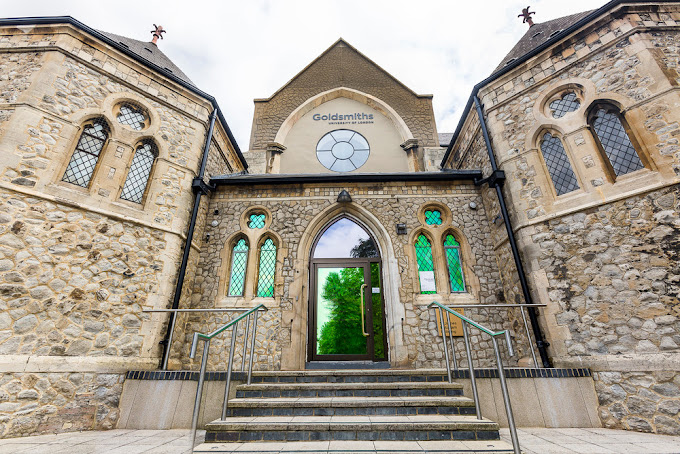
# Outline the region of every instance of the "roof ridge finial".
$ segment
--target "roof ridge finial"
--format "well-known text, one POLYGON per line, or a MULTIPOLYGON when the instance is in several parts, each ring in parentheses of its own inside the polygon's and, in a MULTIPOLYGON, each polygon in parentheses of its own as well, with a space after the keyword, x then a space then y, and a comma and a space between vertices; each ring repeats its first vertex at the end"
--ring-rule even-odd
POLYGON ((518 17, 523 17, 523 23, 528 23, 530 28, 531 27, 535 25, 531 17, 531 15, 535 14, 535 12, 530 12, 529 10, 530 6, 528 6, 522 10, 522 14, 518 15, 518 17))
POLYGON ((166 29, 165 31, 162 26, 158 26, 154 23, 153 25, 155 29, 150 32, 153 34, 153 38, 151 42, 156 45, 157 45, 158 38, 163 39, 162 33, 166 33, 166 29))

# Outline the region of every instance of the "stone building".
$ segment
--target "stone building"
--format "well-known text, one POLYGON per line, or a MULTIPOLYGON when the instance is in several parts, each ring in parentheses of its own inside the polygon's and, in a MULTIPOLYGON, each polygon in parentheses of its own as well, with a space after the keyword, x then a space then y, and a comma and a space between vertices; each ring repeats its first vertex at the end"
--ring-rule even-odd
MULTIPOLYGON (((197 88, 153 43, 146 43, 94 30, 68 17, 0 21, 0 359, 0 427, 2 436, 140 425, 130 412, 159 397, 142 389, 144 380, 161 376, 130 371, 196 370, 200 363, 189 356, 194 333, 214 331, 234 316, 224 312, 158 313, 144 311, 169 308, 242 310, 264 305, 254 345, 255 371, 293 371, 345 365, 414 370, 444 369, 448 355, 431 302, 466 307, 464 315, 494 330, 509 329, 514 350, 501 349, 505 365, 524 371, 516 377, 573 377, 574 370, 585 371, 578 384, 553 385, 529 382, 543 408, 537 416, 525 410, 519 424, 603 426, 671 434, 680 434, 680 272, 678 256, 680 153, 677 135, 680 3, 613 1, 599 9, 536 24, 532 26, 491 75, 474 88, 455 133, 438 134, 430 96, 415 93, 342 39, 336 42, 269 98, 256 100, 249 150, 242 155, 214 99, 197 88), (564 401, 581 410, 568 420, 559 415, 564 401), (539 304, 541 308, 522 311, 508 304, 539 304)), ((488 337, 472 331, 474 365, 485 369, 496 364, 488 337)), ((208 370, 226 370, 231 339, 228 334, 213 341, 208 370)), ((454 357, 461 365, 467 361, 462 339, 456 336, 454 357)), ((177 409, 190 393, 181 383, 173 390, 177 409)), ((235 343, 236 365, 245 362, 242 336, 235 343)), ((489 384, 486 405, 493 406, 494 394, 489 384)), ((510 388, 528 398, 519 381, 510 388)))

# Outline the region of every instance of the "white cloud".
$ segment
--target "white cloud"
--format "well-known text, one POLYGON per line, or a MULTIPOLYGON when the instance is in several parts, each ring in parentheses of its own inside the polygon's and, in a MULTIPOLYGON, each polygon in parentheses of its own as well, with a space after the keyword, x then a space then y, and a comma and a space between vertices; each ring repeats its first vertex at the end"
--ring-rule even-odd
MULTIPOLYGON (((69 15, 94 28, 142 40, 151 39, 152 23, 163 25, 167 32, 159 46, 201 89, 216 97, 242 150, 248 150, 254 98, 267 98, 341 36, 417 93, 434 93, 434 108, 439 132, 453 132, 473 85, 488 76, 527 28, 517 16, 527 3, 513 0, 488 0, 480 2, 381 0, 263 0, 210 2, 200 1, 141 1, 119 0, 105 5, 97 2, 34 0, 28 2, 4 2, 2 12, 6 17, 60 15, 69 15)), ((532 2, 536 23, 602 6, 604 0, 572 0, 568 2, 537 0, 532 2)))

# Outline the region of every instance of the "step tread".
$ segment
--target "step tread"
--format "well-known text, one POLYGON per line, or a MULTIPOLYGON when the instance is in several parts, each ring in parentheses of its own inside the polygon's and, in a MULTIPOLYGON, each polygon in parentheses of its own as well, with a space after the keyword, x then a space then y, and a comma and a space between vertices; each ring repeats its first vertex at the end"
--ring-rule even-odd
POLYGON ((229 408, 246 408, 269 407, 283 408, 290 407, 298 408, 303 407, 326 408, 331 407, 359 407, 392 406, 404 407, 409 406, 462 406, 467 407, 474 406, 474 400, 463 396, 442 396, 438 398, 413 396, 406 396, 402 397, 308 397, 276 398, 234 398, 229 400, 229 408))
POLYGON ((335 369, 333 370, 308 370, 286 371, 253 371, 252 375, 255 377, 276 377, 280 376, 287 377, 310 376, 389 376, 412 375, 417 376, 430 375, 447 376, 446 369, 335 369))
POLYGON ((409 431, 464 430, 498 430, 498 424, 487 419, 477 420, 475 416, 455 415, 407 415, 403 416, 282 416, 260 417, 230 417, 226 420, 216 420, 206 425, 206 430, 210 432, 233 431, 313 430, 318 431, 332 430, 373 431, 387 430, 392 431, 409 431))
POLYGON ((291 390, 305 390, 309 389, 328 390, 384 389, 463 389, 463 385, 459 383, 437 382, 370 382, 348 383, 343 382, 337 383, 332 383, 321 382, 317 383, 264 383, 242 384, 237 386, 236 390, 249 391, 291 390))

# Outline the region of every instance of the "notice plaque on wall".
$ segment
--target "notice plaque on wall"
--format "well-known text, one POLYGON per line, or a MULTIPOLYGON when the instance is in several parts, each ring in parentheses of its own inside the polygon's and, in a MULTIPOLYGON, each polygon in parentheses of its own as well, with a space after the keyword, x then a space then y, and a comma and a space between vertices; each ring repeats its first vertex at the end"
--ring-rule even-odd
MULTIPOLYGON (((464 322, 454 315, 442 310, 443 313, 449 316, 452 336, 457 337, 463 336, 462 323, 464 322)), ((436 319, 436 323, 439 336, 443 336, 442 335, 440 316, 440 310, 435 308, 436 319)), ((445 315, 444 320, 444 324, 445 332, 446 336, 449 336, 449 327, 445 315)), ((452 310, 454 310, 464 316, 464 309, 457 308, 452 310)))
POLYGON ((434 275, 434 271, 419 271, 420 284, 420 288, 421 292, 436 292, 436 288, 434 275))

